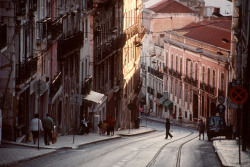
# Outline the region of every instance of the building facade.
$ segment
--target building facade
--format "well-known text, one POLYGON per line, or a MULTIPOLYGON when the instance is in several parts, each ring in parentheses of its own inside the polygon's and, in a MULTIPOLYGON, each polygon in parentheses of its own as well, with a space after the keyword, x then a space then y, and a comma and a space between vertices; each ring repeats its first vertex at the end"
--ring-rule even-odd
POLYGON ((205 121, 208 116, 216 115, 216 108, 219 95, 220 96, 226 97, 227 93, 228 72, 228 68, 230 53, 230 44, 222 42, 224 40, 231 40, 231 18, 223 17, 213 20, 206 20, 188 25, 179 30, 166 32, 165 41, 165 62, 166 62, 164 82, 165 82, 164 88, 169 94, 170 100, 173 101, 173 111, 169 115, 175 115, 177 120, 181 120, 185 122, 195 122, 200 119, 205 121), (212 35, 208 32, 213 32, 213 41, 209 40, 212 35), (210 22, 215 25, 210 26, 210 22))
POLYGON ((146 104, 143 109, 147 112, 151 112, 152 115, 159 117, 168 117, 167 110, 172 110, 172 105, 169 103, 168 107, 164 106, 164 102, 168 99, 168 95, 164 88, 163 70, 166 64, 164 60, 165 53, 164 52, 164 44, 163 40, 165 36, 165 31, 177 29, 181 28, 186 25, 199 20, 198 14, 192 10, 180 3, 175 1, 162 1, 153 5, 143 9, 143 16, 142 20, 143 24, 146 28, 146 34, 143 40, 141 59, 142 65, 141 76, 144 82, 142 87, 144 87, 143 92, 146 96, 146 104))

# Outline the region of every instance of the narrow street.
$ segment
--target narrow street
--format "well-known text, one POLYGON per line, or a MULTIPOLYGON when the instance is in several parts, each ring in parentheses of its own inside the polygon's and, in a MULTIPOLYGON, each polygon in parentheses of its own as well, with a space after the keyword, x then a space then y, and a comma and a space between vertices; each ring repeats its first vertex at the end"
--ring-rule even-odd
MULTIPOLYGON (((91 167, 95 166, 102 167, 118 167, 123 166, 150 167, 154 166, 161 167, 169 166, 188 167, 201 166, 208 167, 212 166, 214 167, 221 166, 217 158, 212 145, 212 142, 207 141, 207 139, 199 141, 197 131, 191 129, 175 126, 171 127, 171 132, 174 137, 173 138, 165 139, 165 128, 163 123, 152 122, 148 120, 147 123, 147 127, 156 129, 158 131, 142 135, 127 137, 123 137, 119 139, 103 142, 96 144, 92 144, 73 150, 59 150, 54 154, 19 164, 18 167, 25 166, 34 166, 38 167, 40 166, 47 167, 51 166, 56 167, 78 166, 91 167)), ((145 125, 147 121, 143 120, 141 125, 145 125)))

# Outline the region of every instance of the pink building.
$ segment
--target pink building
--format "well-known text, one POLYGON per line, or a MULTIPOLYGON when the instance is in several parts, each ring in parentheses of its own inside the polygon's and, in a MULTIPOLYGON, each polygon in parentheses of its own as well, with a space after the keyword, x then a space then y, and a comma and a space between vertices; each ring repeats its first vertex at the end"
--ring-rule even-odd
POLYGON ((164 78, 164 89, 169 93, 169 97, 173 104, 173 109, 169 115, 176 115, 176 119, 181 119, 186 122, 190 121, 194 122, 198 119, 202 119, 204 120, 209 116, 216 115, 216 107, 218 96, 226 97, 227 93, 228 67, 230 51, 230 43, 224 43, 225 40, 230 41, 231 37, 231 17, 222 17, 216 19, 206 20, 199 22, 190 24, 180 29, 173 31, 167 31, 165 34, 165 46, 164 44, 165 52, 165 60, 166 66, 164 70, 165 73, 164 78))

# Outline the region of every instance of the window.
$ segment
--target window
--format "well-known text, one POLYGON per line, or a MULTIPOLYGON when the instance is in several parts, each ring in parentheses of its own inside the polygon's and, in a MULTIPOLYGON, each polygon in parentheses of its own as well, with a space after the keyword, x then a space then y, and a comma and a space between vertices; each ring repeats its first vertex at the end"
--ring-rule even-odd
POLYGON ((201 71, 203 71, 202 76, 202 81, 204 84, 205 80, 205 66, 203 66, 203 70, 201 71))
POLYGON ((196 63, 195 66, 195 80, 198 80, 198 63, 196 63))
POLYGON ((88 20, 86 20, 85 23, 85 38, 88 38, 88 20))
POLYGON ((178 71, 178 56, 176 54, 176 71, 178 71))
POLYGON ((177 85, 177 81, 176 80, 175 87, 175 96, 177 96, 177 89, 178 89, 177 85))
POLYGON ((212 82, 212 86, 215 87, 215 70, 213 70, 213 75, 212 82))
POLYGON ((183 98, 182 97, 182 85, 180 83, 180 88, 179 92, 180 94, 179 95, 179 99, 183 98))
POLYGON ((221 73, 221 90, 224 90, 224 73, 221 73))
POLYGON ((188 62, 189 62, 187 58, 186 60, 186 76, 188 76, 188 62))
POLYGON ((171 78, 171 88, 170 93, 173 94, 173 80, 171 78))
POLYGON ((193 78, 193 62, 191 61, 190 73, 190 77, 193 78))
POLYGON ((180 72, 182 75, 182 57, 180 57, 180 72))
POLYGON ((171 58, 171 67, 173 70, 173 61, 174 57, 172 53, 171 58))
POLYGON ((210 68, 208 68, 207 77, 207 84, 210 85, 210 68))
POLYGON ((169 92, 168 91, 168 77, 166 77, 165 87, 165 91, 169 92))
POLYGON ((192 91, 190 91, 190 106, 192 103, 192 91))
POLYGON ((185 102, 187 102, 188 91, 186 87, 185 92, 185 102))
POLYGON ((168 52, 166 52, 166 67, 168 67, 168 52))

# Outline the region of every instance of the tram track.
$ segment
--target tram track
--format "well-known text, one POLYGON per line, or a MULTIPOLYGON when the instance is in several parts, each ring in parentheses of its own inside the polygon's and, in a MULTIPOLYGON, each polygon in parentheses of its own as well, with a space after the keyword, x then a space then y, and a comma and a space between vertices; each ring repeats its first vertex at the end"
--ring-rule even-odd
MULTIPOLYGON (((157 158, 160 154, 162 151, 166 146, 178 141, 182 140, 189 137, 193 134, 195 133, 193 132, 189 132, 191 133, 185 136, 172 141, 165 144, 160 148, 152 159, 148 164, 146 167, 153 167, 155 163, 157 158)), ((179 146, 178 149, 176 161, 176 167, 180 167, 181 155, 181 150, 183 145, 189 142, 198 137, 199 136, 196 136, 186 141, 179 146)))
MULTIPOLYGON (((125 144, 120 145, 115 147, 113 147, 102 152, 92 157, 90 157, 87 159, 77 164, 73 164, 75 165, 71 167, 77 167, 82 166, 87 163, 91 161, 93 161, 107 154, 117 150, 121 148, 122 147, 129 146, 127 145, 134 144, 136 142, 142 142, 140 141, 150 140, 158 137, 163 136, 163 133, 159 133, 155 132, 152 135, 148 136, 144 136, 134 139, 131 140, 133 141, 128 142, 125 144)), ((70 156, 70 157, 57 160, 55 160, 52 162, 43 166, 43 167, 47 167, 54 166, 56 164, 61 163, 66 160, 68 159, 79 158, 83 156, 82 154, 77 154, 79 155, 70 156)), ((95 150, 97 150, 103 146, 99 146, 101 147, 96 147, 95 150)), ((116 142, 112 141, 114 143, 119 143, 119 138, 116 142)), ((85 147, 82 147, 75 150, 79 150, 85 147)), ((126 138, 128 137, 124 137, 122 138, 126 138)))

